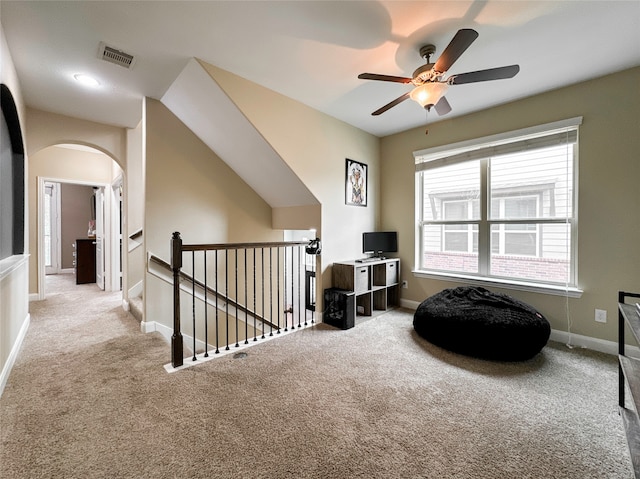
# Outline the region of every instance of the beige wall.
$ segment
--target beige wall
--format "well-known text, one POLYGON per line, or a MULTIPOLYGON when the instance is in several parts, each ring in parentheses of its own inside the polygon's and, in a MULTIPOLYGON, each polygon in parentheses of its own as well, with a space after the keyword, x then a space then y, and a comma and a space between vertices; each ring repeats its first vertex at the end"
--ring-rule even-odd
POLYGON ((307 230, 312 229, 316 226, 308 226, 311 225, 321 225, 321 205, 308 205, 306 206, 285 207, 273 208, 272 213, 272 225, 274 229, 291 230, 307 230))
MULTIPOLYGON (((170 239, 174 231, 180 232, 185 243, 211 243, 273 241, 283 241, 282 231, 273 230, 271 226, 272 211, 270 207, 240 178, 163 105, 156 100, 146 99, 146 150, 145 220, 144 231, 145 251, 170 262, 170 239)), ((160 282, 148 273, 145 282, 145 320, 158 322, 167 326, 172 326, 172 305, 171 286, 160 282)))
POLYGON ((13 62, 11 53, 9 50, 4 33, 0 24, 0 82, 6 85, 12 93, 18 112, 23 132, 23 140, 25 135, 25 106, 22 97, 21 89, 15 68, 13 62))
MULTIPOLYGON (((28 177, 29 245, 30 260, 29 271, 29 293, 34 294, 41 294, 41 289, 38 278, 38 232, 38 178, 53 179, 57 181, 73 183, 83 183, 93 185, 109 185, 113 179, 113 160, 100 152, 90 152, 54 146, 42 150, 30 156, 28 177)), ((33 133, 37 137, 37 131, 33 133)))
POLYGON ((144 226, 144 202, 145 195, 144 166, 144 132, 143 121, 135 129, 127 130, 127 146, 126 169, 127 173, 124 180, 123 210, 124 214, 123 245, 126 259, 123 265, 123 294, 125 301, 129 298, 130 292, 135 295, 142 291, 138 287, 144 279, 144 259, 143 236, 138 236, 132 241, 127 240, 130 236, 142 230, 144 226))
POLYGON ((126 165, 125 157, 126 151, 126 129, 102 124, 29 108, 27 112, 27 130, 29 134, 27 140, 27 148, 29 156, 45 148, 58 144, 70 143, 88 146, 96 149, 113 158, 123 170, 126 165))
POLYGON ((88 232, 88 224, 92 217, 91 212, 91 199, 94 195, 93 187, 84 185, 60 183, 61 223, 61 268, 66 269, 73 268, 74 252, 73 244, 75 244, 76 239, 83 238, 87 238, 88 232))
POLYGON ((144 156, 143 147, 143 127, 141 122, 135 129, 131 129, 127 131, 127 162, 126 166, 127 176, 126 184, 127 196, 126 194, 127 202, 126 214, 129 232, 131 234, 143 228, 144 220, 144 167, 143 160, 144 156))
POLYGON ((598 79, 539 95, 477 113, 432 124, 426 137, 423 127, 383 138, 381 149, 381 222, 383 229, 398 229, 404 279, 409 280, 409 290, 403 290, 403 299, 418 302, 447 287, 455 287, 461 284, 413 277, 408 266, 414 264, 414 151, 583 115, 579 144, 579 213, 578 262, 579 286, 585 291, 580 299, 567 299, 558 296, 503 290, 537 307, 550 320, 553 330, 568 331, 567 306, 572 323, 571 332, 610 341, 617 340, 617 290, 640 291, 640 254, 637 249, 640 242, 640 191, 637 182, 640 177, 639 140, 640 96, 637 89, 640 82, 640 67, 598 79), (594 322, 594 308, 607 310, 608 322, 604 324, 594 322))
POLYGON ((361 232, 376 229, 378 221, 380 174, 379 167, 380 139, 298 102, 206 63, 202 63, 205 68, 264 137, 321 203, 321 224, 298 225, 302 229, 316 228, 323 243, 321 261, 322 281, 318 281, 319 289, 331 286, 331 264, 336 261, 361 257, 361 232), (345 205, 345 162, 347 158, 368 164, 368 204, 366 208, 345 205))

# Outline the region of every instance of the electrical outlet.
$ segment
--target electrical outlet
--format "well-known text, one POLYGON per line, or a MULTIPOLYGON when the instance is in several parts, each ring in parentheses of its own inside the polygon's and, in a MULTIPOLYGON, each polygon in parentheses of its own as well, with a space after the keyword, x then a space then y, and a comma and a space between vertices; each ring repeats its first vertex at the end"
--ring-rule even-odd
POLYGON ((595 320, 596 322, 605 323, 607 322, 607 311, 605 310, 595 309, 595 320))
POLYGON ((409 281, 406 280, 402 281, 402 287, 403 289, 407 289, 408 287, 408 282, 409 281))

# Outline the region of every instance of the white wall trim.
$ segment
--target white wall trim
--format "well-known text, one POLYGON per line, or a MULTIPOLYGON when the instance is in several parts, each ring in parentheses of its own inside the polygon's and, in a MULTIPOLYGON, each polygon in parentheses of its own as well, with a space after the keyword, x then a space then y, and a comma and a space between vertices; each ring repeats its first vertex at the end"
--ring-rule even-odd
MULTIPOLYGON (((618 355, 618 343, 614 341, 610 341, 558 330, 551 330, 550 340, 566 344, 575 348, 585 348, 604 353, 614 355, 618 355)), ((404 308, 410 309, 415 311, 421 303, 419 302, 404 299, 400 299, 400 306, 404 308)), ((636 346, 626 345, 625 348, 626 355, 640 359, 640 348, 636 346)))
POLYGON ((154 321, 150 321, 146 322, 141 320, 140 325, 140 329, 142 333, 146 333, 159 332, 166 341, 170 344, 171 340, 172 332, 171 328, 161 324, 154 321))
MULTIPOLYGON (((550 340, 563 343, 572 348, 584 348, 613 355, 618 355, 618 342, 599 339, 587 336, 570 333, 564 331, 552 330, 551 333, 550 340)), ((631 357, 640 358, 640 350, 637 346, 625 345, 625 351, 626 355, 631 357)))
POLYGON ((124 203, 123 198, 124 194, 123 181, 123 174, 121 173, 112 181, 108 199, 111 205, 111 225, 110 240, 109 244, 110 250, 110 264, 104 268, 109 269, 111 273, 110 278, 110 291, 117 291, 121 289, 122 275, 123 266, 121 260, 121 255, 119 251, 119 245, 123 244, 124 219, 121 215, 124 203))
POLYGON ((414 301, 405 299, 400 299, 400 306, 404 308, 410 309, 415 311, 421 303, 421 302, 414 301))
MULTIPOLYGON (((291 334, 306 328, 313 328, 316 324, 310 324, 295 329, 283 330, 278 334, 271 336, 266 336, 258 341, 251 341, 247 344, 241 342, 238 347, 230 346, 228 350, 221 347, 218 353, 215 353, 215 346, 209 345, 208 350, 209 354, 206 358, 203 352, 196 355, 198 361, 192 361, 192 357, 185 356, 183 365, 175 369, 170 363, 163 366, 168 373, 171 373, 218 358, 231 354, 233 354, 256 345, 291 334)), ((158 332, 164 339, 170 346, 173 333, 173 329, 155 321, 141 323, 141 331, 146 333, 151 332, 158 332)), ((183 334, 183 344, 190 349, 193 347, 193 336, 183 334)), ((204 351, 205 345, 203 341, 196 339, 196 348, 204 351)))
POLYGON ((128 241, 128 252, 130 253, 134 250, 143 245, 142 244, 142 243, 135 240, 129 238, 128 241))
POLYGON ((139 282, 132 286, 128 291, 128 297, 130 298, 134 298, 142 295, 144 287, 144 285, 143 281, 139 281, 139 282))
MULTIPOLYGON (((266 336, 258 341, 249 341, 249 343, 240 342, 237 347, 229 345, 229 349, 220 347, 218 354, 214 352, 216 347, 209 345, 208 350, 208 357, 201 353, 196 354, 197 361, 192 361, 192 356, 188 357, 184 357, 183 365, 175 368, 169 363, 164 366, 167 373, 171 373, 207 362, 230 354, 234 354, 265 342, 277 339, 289 334, 293 334, 303 329, 314 328, 317 324, 307 324, 309 325, 298 327, 287 331, 281 330, 279 334, 275 334, 271 336, 266 336)), ((187 335, 183 335, 183 344, 190 349, 193 347, 193 337, 187 335)), ((196 348, 199 350, 204 350, 204 342, 196 339, 196 348)), ((170 337, 172 333, 171 329, 159 324, 169 332, 168 342, 170 343, 170 337)), ((165 332, 161 333, 166 337, 165 332)))
POLYGON ((0 281, 7 277, 14 271, 19 268, 27 262, 29 258, 30 254, 24 254, 20 255, 14 255, 0 261, 0 281))
POLYGON ((0 397, 1 397, 11 371, 14 365, 30 324, 30 314, 27 315, 21 327, 15 342, 0 375, 0 397))

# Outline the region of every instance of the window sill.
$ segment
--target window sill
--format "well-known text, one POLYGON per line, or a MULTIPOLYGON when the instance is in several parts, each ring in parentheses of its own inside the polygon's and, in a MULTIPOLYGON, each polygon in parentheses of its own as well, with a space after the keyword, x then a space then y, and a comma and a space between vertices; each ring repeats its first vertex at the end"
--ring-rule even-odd
POLYGON ((513 280, 508 280, 468 275, 417 270, 411 270, 415 277, 422 278, 465 283, 479 286, 496 287, 507 289, 530 292, 553 295, 563 296, 573 298, 580 298, 584 291, 575 287, 568 287, 560 285, 556 285, 513 280))

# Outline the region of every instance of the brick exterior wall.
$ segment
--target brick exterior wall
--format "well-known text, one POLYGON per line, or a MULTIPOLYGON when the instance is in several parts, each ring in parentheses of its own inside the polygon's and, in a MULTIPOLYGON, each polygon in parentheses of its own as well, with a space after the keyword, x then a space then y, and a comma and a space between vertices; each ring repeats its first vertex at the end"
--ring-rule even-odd
MULTIPOLYGON (((569 278, 569 262, 565 260, 520 256, 492 255, 491 260, 491 275, 523 279, 563 283, 569 278)), ((431 252, 424 254, 424 266, 430 269, 453 271, 464 273, 478 273, 478 259, 476 254, 442 252, 444 253, 431 252)))

